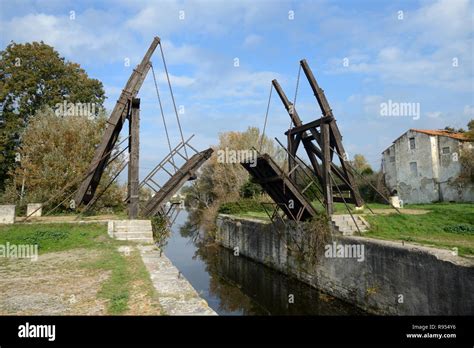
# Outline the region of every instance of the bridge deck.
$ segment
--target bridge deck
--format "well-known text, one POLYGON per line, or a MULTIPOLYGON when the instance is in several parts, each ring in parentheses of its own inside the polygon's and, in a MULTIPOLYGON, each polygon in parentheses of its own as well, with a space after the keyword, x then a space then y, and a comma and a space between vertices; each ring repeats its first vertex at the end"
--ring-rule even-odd
POLYGON ((318 214, 309 200, 303 195, 299 189, 294 183, 273 160, 268 154, 264 154, 257 157, 256 166, 252 167, 250 163, 240 163, 263 188, 269 194, 272 199, 284 212, 289 219, 294 220, 303 221, 313 217, 318 214))
POLYGON ((170 178, 161 188, 146 204, 141 213, 146 217, 154 216, 160 212, 162 205, 172 197, 185 183, 187 181, 195 177, 196 172, 212 154, 213 150, 210 148, 194 155, 180 168, 170 178))

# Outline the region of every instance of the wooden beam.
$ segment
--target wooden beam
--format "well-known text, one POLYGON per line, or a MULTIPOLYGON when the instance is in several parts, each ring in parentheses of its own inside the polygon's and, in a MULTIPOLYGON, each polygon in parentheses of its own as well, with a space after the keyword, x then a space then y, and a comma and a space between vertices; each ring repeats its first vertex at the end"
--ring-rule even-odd
POLYGON ((333 204, 332 187, 330 175, 331 170, 330 147, 329 148, 330 141, 330 137, 329 124, 325 123, 321 125, 322 147, 322 156, 323 154, 322 165, 323 191, 326 204, 326 209, 328 216, 332 215, 333 211, 333 204))
POLYGON ((128 192, 129 202, 128 207, 129 219, 135 219, 138 217, 139 209, 139 142, 140 104, 140 98, 133 98, 131 105, 131 111, 129 117, 129 155, 128 178, 128 192))
POLYGON ((320 127, 322 123, 328 123, 335 119, 331 116, 329 117, 322 117, 314 121, 292 128, 286 132, 285 131, 285 135, 290 134, 297 134, 311 129, 312 128, 320 127))

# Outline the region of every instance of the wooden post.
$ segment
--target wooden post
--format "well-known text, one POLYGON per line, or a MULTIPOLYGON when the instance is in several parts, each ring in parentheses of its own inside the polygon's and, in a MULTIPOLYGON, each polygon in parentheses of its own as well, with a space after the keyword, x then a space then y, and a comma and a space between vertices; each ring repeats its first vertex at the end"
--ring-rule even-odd
POLYGON ((129 117, 129 153, 128 176, 128 192, 129 200, 128 205, 129 215, 129 219, 135 219, 138 217, 139 207, 139 121, 140 123, 139 117, 140 98, 133 98, 131 104, 131 111, 129 117))
POLYGON ((333 214, 333 205, 332 188, 330 174, 331 170, 330 143, 330 133, 329 124, 325 123, 321 124, 322 147, 323 157, 322 161, 323 177, 323 185, 324 197, 326 201, 326 209, 329 216, 333 214))

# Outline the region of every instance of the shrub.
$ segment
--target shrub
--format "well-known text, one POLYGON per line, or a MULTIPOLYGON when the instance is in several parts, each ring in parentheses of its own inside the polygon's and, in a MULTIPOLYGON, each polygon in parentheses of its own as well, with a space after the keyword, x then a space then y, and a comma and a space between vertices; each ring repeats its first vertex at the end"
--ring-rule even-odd
POLYGON ((470 224, 459 224, 457 225, 452 225, 444 227, 443 229, 445 232, 463 234, 474 234, 474 226, 470 224))
POLYGON ((248 212, 265 212, 265 211, 259 200, 255 199, 246 198, 240 200, 236 202, 230 202, 224 203, 218 208, 218 213, 229 214, 236 214, 248 212))

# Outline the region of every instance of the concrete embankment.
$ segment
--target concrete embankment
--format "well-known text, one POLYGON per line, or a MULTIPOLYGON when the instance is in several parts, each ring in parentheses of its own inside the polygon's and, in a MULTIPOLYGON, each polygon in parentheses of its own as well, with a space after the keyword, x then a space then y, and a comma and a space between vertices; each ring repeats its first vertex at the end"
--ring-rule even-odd
POLYGON ((290 226, 279 226, 259 220, 235 217, 222 214, 218 217, 217 242, 224 247, 238 251, 238 255, 243 255, 296 278, 333 296, 346 301, 374 314, 405 315, 474 315, 474 260, 453 255, 451 251, 354 236, 336 236, 329 242, 327 250, 336 249, 341 246, 341 254, 323 252, 316 264, 302 263, 293 248, 289 248, 298 233, 290 226))
POLYGON ((160 253, 155 246, 151 245, 145 246, 138 246, 144 263, 150 275, 153 284, 157 292, 158 298, 161 306, 164 310, 166 315, 218 315, 215 311, 210 308, 205 300, 201 298, 197 292, 165 255, 160 253))

